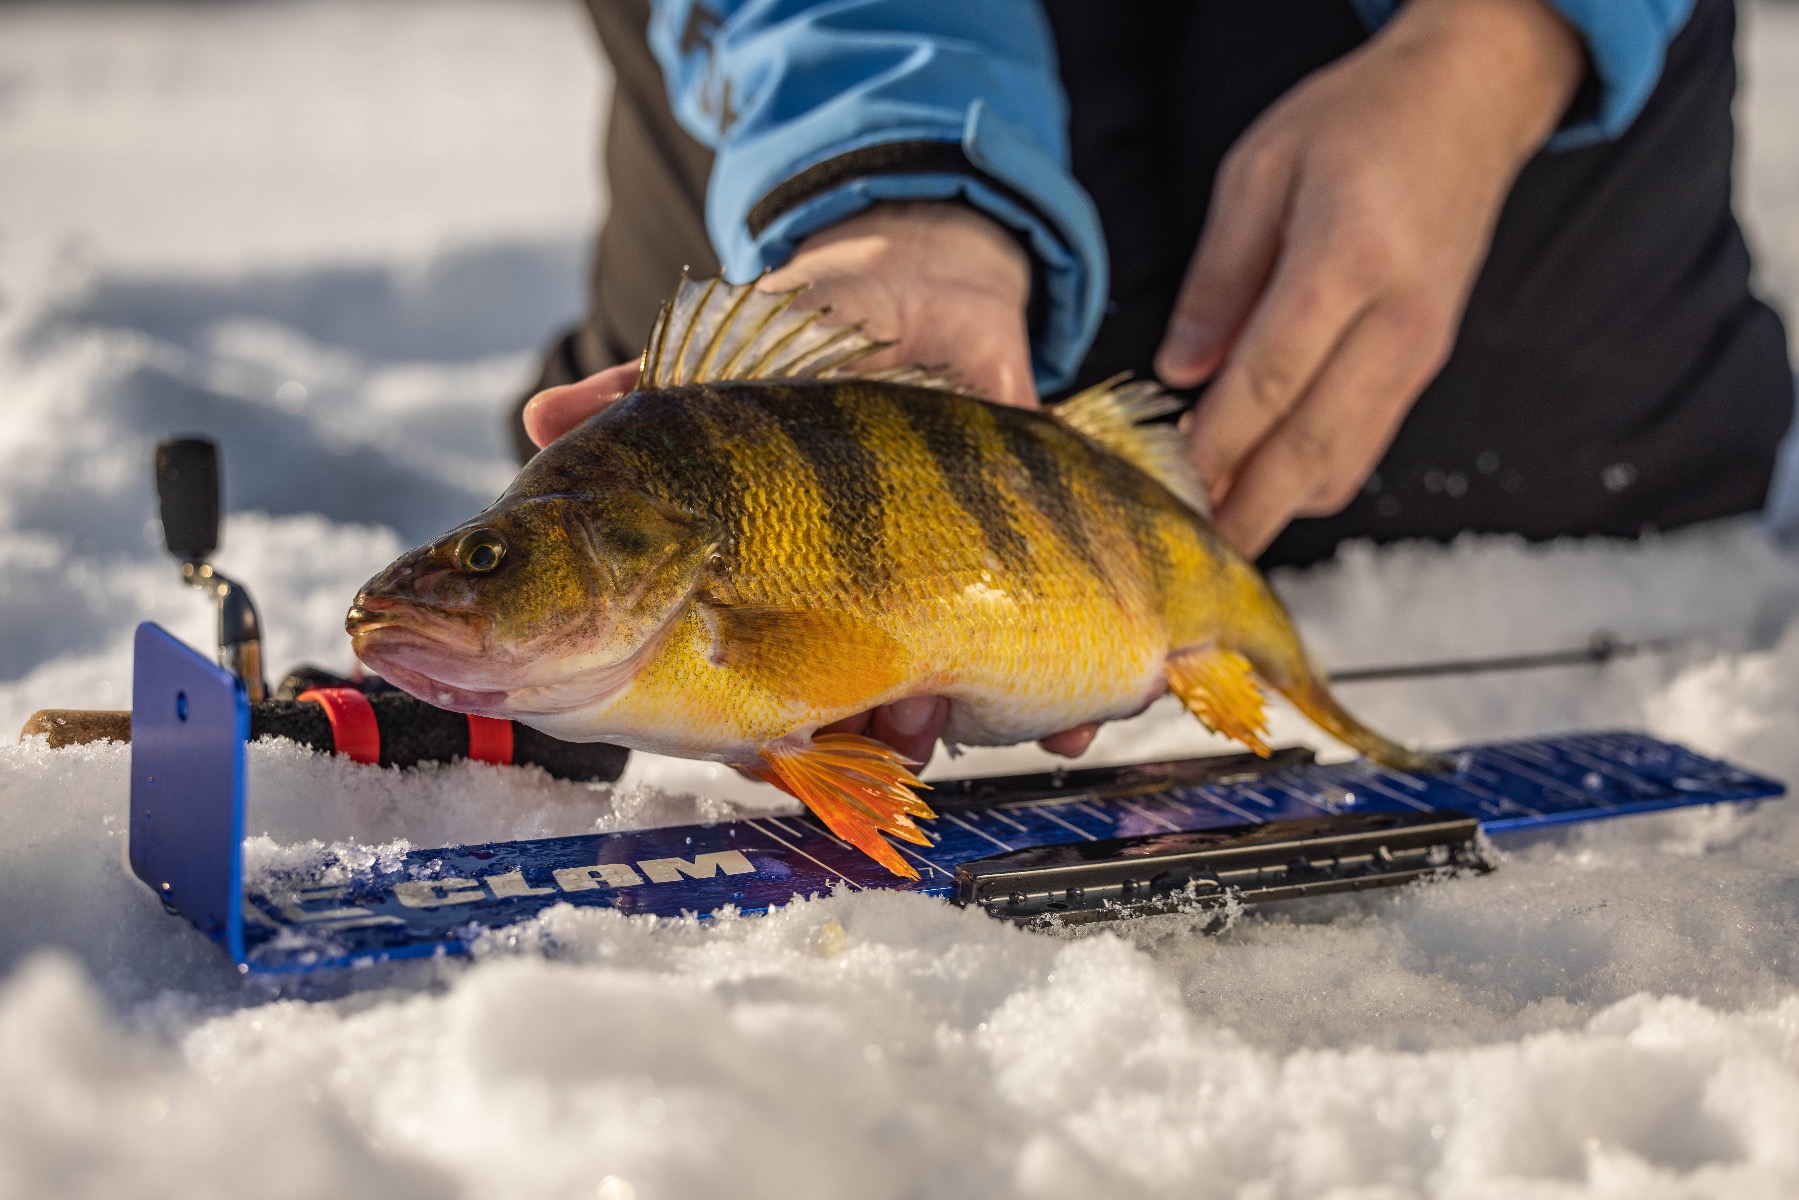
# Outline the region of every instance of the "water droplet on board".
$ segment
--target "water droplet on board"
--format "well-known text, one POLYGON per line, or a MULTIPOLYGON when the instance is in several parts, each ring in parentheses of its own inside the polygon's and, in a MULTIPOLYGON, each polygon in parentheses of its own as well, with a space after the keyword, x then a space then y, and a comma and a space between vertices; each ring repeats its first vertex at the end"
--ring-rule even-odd
POLYGON ((1621 492, 1634 483, 1637 477, 1637 470, 1633 464, 1628 462, 1618 462, 1606 466, 1601 473, 1601 481, 1606 490, 1615 493, 1621 492))

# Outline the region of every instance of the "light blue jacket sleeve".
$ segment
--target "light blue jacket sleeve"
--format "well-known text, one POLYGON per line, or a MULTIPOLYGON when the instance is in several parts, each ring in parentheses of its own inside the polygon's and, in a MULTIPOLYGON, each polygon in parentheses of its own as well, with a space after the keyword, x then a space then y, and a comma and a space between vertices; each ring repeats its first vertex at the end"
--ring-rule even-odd
POLYGON ((786 261, 802 238, 881 200, 962 198, 1016 232, 1034 254, 1043 307, 1032 350, 1039 390, 1052 391, 1070 381, 1099 325, 1108 291, 1106 250, 1095 209, 1070 172, 1065 108, 1048 24, 1036 0, 655 0, 649 33, 679 121, 716 154, 707 200, 707 229, 728 278, 742 282, 786 261))
MULTIPOLYGON (((1667 46, 1691 16, 1694 0, 1548 0, 1583 37, 1599 87, 1597 107, 1564 127, 1547 144, 1550 150, 1572 149, 1617 137, 1627 129, 1645 104, 1661 75, 1667 46)), ((1397 10, 1400 0, 1353 0, 1361 16, 1372 27, 1380 27, 1397 10)))

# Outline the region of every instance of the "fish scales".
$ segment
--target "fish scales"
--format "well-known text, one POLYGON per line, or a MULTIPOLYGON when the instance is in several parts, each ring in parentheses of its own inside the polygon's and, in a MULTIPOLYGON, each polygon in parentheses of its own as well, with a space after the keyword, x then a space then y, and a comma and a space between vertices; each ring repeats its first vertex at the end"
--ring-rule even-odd
POLYGON ((1135 713, 1169 689, 1204 723, 1263 751, 1260 681, 1284 693, 1324 728, 1389 764, 1422 770, 1440 765, 1359 725, 1323 689, 1284 610, 1259 574, 1221 541, 1195 506, 1202 490, 1167 441, 1173 430, 1134 423, 1167 407, 1141 384, 1102 384, 1051 413, 999 407, 940 385, 855 375, 848 365, 876 347, 790 303, 718 283, 686 285, 651 342, 640 388, 545 449, 486 513, 399 561, 365 587, 348 619, 358 653, 401 686, 446 706, 522 720, 554 735, 737 764, 800 797, 836 832, 901 874, 911 870, 881 835, 919 840, 917 780, 878 742, 816 731, 832 722, 909 696, 948 696, 947 742, 1006 744, 1135 713), (709 364, 760 363, 750 378, 705 379, 709 364))
MULTIPOLYGON (((998 408, 973 398, 883 383, 776 382, 690 386, 640 398, 647 412, 620 412, 618 424, 661 423, 663 407, 683 410, 706 445, 680 439, 633 439, 636 474, 661 483, 668 502, 723 518, 721 592, 730 603, 836 609, 890 638, 907 664, 907 677, 881 693, 856 697, 856 711, 928 686, 963 703, 952 734, 973 745, 1010 741, 1043 730, 1044 721, 1102 719, 1135 711, 1154 690, 1160 659, 1168 647, 1169 598, 1154 585, 1171 543, 1192 542, 1191 519, 1166 492, 1134 487, 1105 501, 1120 479, 1135 483, 1046 417, 998 408), (1028 501, 1034 473, 1008 446, 1031 440, 1074 488, 1068 503, 1048 513, 1028 501), (848 463, 879 484, 865 484, 853 512, 822 478, 842 477, 848 463), (951 430, 961 430, 956 455, 944 452, 951 430)), ((834 720, 848 712, 823 712, 767 694, 765 685, 720 673, 711 663, 711 632, 698 620, 677 635, 657 669, 613 704, 612 719, 655 727, 702 695, 716 727, 693 730, 705 739, 761 741, 778 736, 796 720, 834 720)), ((594 462, 609 458, 613 424, 602 421, 573 436, 594 462)))

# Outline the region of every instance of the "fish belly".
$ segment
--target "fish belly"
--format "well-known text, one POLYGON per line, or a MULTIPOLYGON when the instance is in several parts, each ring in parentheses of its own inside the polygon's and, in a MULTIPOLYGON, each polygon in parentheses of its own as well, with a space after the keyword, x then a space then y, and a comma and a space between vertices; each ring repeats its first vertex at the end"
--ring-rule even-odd
POLYGON ((1119 679, 1113 687, 1086 689, 1073 696, 1017 694, 1015 690, 997 688, 962 691, 953 696, 949 719, 942 736, 946 744, 953 746, 1005 746, 1038 740, 1051 734, 1091 722, 1106 722, 1136 715, 1167 689, 1160 659, 1152 669, 1138 672, 1134 680, 1119 679))
POLYGON ((1108 721, 1136 714, 1165 690, 1165 664, 1169 647, 1165 629, 1147 614, 1121 612, 1093 597, 1067 598, 1061 603, 1040 603, 1032 614, 1005 622, 952 621, 945 624, 965 631, 954 648, 928 645, 941 639, 925 638, 918 660, 949 664, 944 681, 923 689, 947 696, 953 702, 944 740, 954 745, 984 746, 1023 743, 1091 721, 1108 721))

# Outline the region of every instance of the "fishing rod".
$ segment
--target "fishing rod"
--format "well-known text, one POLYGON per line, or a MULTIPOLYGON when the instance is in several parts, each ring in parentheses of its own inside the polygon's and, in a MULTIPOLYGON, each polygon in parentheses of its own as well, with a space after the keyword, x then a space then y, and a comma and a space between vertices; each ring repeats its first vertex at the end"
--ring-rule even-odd
POLYGON ((1502 656, 1348 668, 1328 673, 1332 684, 1368 682, 1514 671, 1556 667, 1604 665, 1618 659, 1667 650, 1692 639, 1685 637, 1666 637, 1636 640, 1622 640, 1609 631, 1599 631, 1592 635, 1585 647, 1502 656))

